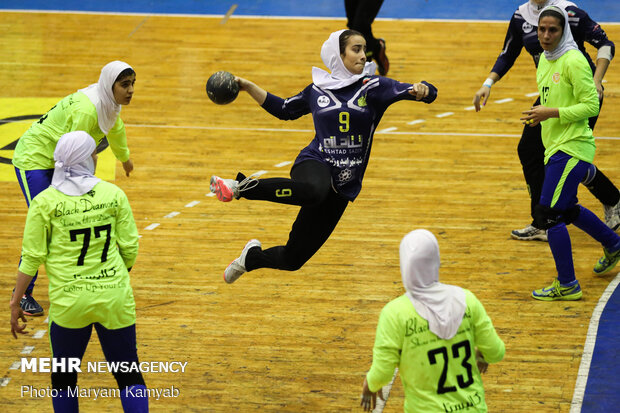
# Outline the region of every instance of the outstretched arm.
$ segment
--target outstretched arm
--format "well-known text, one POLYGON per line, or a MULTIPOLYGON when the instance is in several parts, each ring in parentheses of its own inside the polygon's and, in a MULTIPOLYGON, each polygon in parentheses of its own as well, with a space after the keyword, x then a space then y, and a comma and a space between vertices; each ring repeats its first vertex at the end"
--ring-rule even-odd
POLYGON ((589 16, 586 11, 575 6, 568 6, 567 11, 572 11, 578 19, 579 24, 576 28, 570 27, 574 34, 575 31, 583 35, 584 39, 593 46, 598 49, 596 60, 596 68, 593 76, 599 99, 600 101, 603 96, 603 91, 602 82, 609 65, 615 54, 615 45, 607 36, 607 35, 600 25, 589 16))
POLYGON ((248 80, 238 77, 234 77, 239 86, 240 90, 246 91, 257 103, 262 106, 265 101, 267 96, 267 92, 263 89, 254 83, 248 80))
POLYGON ((476 112, 480 111, 486 104, 490 95, 492 85, 500 80, 510 69, 513 65, 523 49, 522 26, 523 20, 515 13, 511 18, 505 38, 503 48, 488 76, 479 90, 475 94, 472 102, 476 112))
POLYGON ((610 61, 607 57, 602 57, 597 59, 596 64, 596 69, 593 77, 597 91, 598 96, 600 101, 603 97, 603 91, 602 82, 608 67, 609 67, 610 61))
POLYGON ((499 81, 500 77, 496 72, 491 72, 481 87, 476 93, 474 97, 472 102, 475 108, 476 112, 480 111, 482 102, 482 106, 485 106, 487 102, 491 92, 491 86, 498 81, 499 81))

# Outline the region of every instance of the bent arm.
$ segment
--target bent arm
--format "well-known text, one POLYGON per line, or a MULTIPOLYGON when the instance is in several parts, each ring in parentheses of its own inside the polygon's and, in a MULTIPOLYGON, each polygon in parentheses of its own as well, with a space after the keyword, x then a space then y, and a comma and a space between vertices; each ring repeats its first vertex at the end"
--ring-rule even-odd
POLYGON ((472 101, 476 112, 480 111, 481 107, 486 105, 491 93, 491 89, 492 85, 500 80, 511 68, 520 54, 523 47, 523 42, 514 14, 508 28, 504 42, 503 48, 486 80, 483 83, 479 90, 476 92, 472 101))
POLYGON ((437 88, 433 85, 425 81, 421 81, 420 83, 416 83, 409 89, 408 93, 415 98, 415 100, 421 101, 429 104, 433 102, 437 97, 438 93, 437 88))
POLYGON ((118 117, 113 128, 109 132, 107 137, 111 149, 115 156, 119 161, 123 163, 127 162, 130 158, 130 152, 127 143, 127 139, 124 124, 121 118, 118 117))
POLYGON ((373 359, 371 367, 366 377, 370 392, 376 392, 386 385, 390 383, 395 369, 400 363, 400 352, 402 348, 402 333, 403 329, 399 329, 393 316, 384 308, 381 313, 377 329, 373 353, 373 359))
POLYGON ((505 345, 498 335, 492 323, 483 306, 480 302, 472 293, 468 300, 468 307, 471 306, 472 318, 474 328, 475 340, 475 344, 487 363, 496 363, 503 359, 505 352, 505 345))
POLYGON ((262 106, 267 96, 267 92, 263 89, 254 83, 248 80, 238 77, 234 78, 237 82, 240 90, 245 91, 260 105, 262 106))
POLYGON ((498 73, 492 71, 481 87, 476 93, 472 101, 476 112, 480 111, 481 105, 485 106, 490 96, 491 90, 492 85, 498 81, 499 81, 500 77, 498 73))
POLYGON ((13 295, 10 302, 10 307, 19 307, 21 299, 25 293, 28 286, 32 280, 33 276, 24 273, 18 270, 15 288, 14 289, 13 295))
POLYGON ((117 242, 120 254, 125 264, 126 268, 131 268, 135 263, 138 254, 139 242, 139 237, 132 211, 125 193, 121 193, 119 197, 119 203, 116 226, 117 238, 117 242))
POLYGON ((599 57, 596 61, 596 69, 593 77, 599 98, 601 100, 603 93, 602 82, 610 63, 610 59, 603 57, 599 57))
POLYGON ((566 107, 562 107, 558 108, 560 121, 563 124, 575 122, 595 116, 599 113, 599 104, 598 95, 595 83, 590 74, 590 69, 585 59, 580 59, 573 64, 568 65, 568 74, 573 87, 573 95, 579 100, 577 104, 566 107))
POLYGON ((50 218, 45 213, 43 208, 40 204, 40 198, 36 197, 33 201, 28 211, 23 237, 22 246, 22 258, 19 267, 19 271, 25 274, 36 274, 41 264, 46 261, 48 253, 48 246, 51 230, 50 218))
POLYGON ((583 10, 577 7, 570 7, 566 10, 572 11, 579 19, 579 25, 572 32, 578 31, 578 36, 583 36, 583 39, 589 43, 598 50, 596 61, 596 68, 593 76, 600 100, 603 95, 603 91, 602 82, 611 61, 615 54, 615 45, 607 36, 607 35, 600 25, 595 21, 583 10))
POLYGON ((520 29, 520 25, 513 15, 509 24, 502 51, 496 60, 491 72, 497 74, 498 78, 494 80, 495 82, 502 78, 511 68, 522 51, 523 45, 523 41, 520 29))

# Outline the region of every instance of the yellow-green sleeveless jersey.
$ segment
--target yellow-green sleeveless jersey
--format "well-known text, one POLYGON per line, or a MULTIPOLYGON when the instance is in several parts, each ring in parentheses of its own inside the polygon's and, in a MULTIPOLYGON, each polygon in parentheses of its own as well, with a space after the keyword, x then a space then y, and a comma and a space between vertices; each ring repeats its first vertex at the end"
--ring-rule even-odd
POLYGON ((467 307, 461 324, 456 335, 448 340, 442 339, 430 331, 428 322, 418 314, 407 295, 403 295, 393 300, 383 308, 378 324, 373 352, 373 362, 367 377, 369 388, 373 392, 380 389, 391 381, 395 368, 399 366, 399 372, 405 393, 404 411, 429 413, 465 411, 470 412, 487 412, 482 380, 476 361, 476 347, 480 350, 488 363, 498 362, 504 357, 505 345, 498 336, 483 306, 473 293, 465 289, 467 307))
POLYGON ((582 161, 592 163, 595 155, 595 142, 590 128, 588 124, 588 118, 595 116, 599 113, 599 100, 591 69, 586 59, 579 50, 570 50, 556 60, 548 61, 541 53, 537 73, 537 82, 540 95, 541 105, 553 108, 559 108, 559 118, 551 118, 542 122, 542 138, 545 149, 545 162, 558 151, 562 151, 582 161))
POLYGON ((92 190, 81 196, 69 196, 50 186, 34 198, 28 212, 24 233, 20 271, 33 276, 41 264, 45 263, 49 284, 49 297, 50 301, 49 318, 60 326, 68 328, 81 328, 97 321, 109 329, 116 329, 135 324, 135 304, 127 268, 133 267, 138 251, 138 232, 128 200, 123 191, 115 185, 101 180, 92 190))
MULTIPOLYGON (((56 145, 61 136, 66 133, 79 130, 84 131, 91 135, 98 145, 105 136, 99 127, 97 112, 95 106, 83 92, 76 92, 65 97, 30 127, 20 138, 15 149, 12 164, 21 170, 54 169, 54 161, 53 156, 56 145)), ((129 151, 127 144, 124 123, 119 116, 107 136, 110 147, 118 160, 125 163, 129 158, 129 151)))

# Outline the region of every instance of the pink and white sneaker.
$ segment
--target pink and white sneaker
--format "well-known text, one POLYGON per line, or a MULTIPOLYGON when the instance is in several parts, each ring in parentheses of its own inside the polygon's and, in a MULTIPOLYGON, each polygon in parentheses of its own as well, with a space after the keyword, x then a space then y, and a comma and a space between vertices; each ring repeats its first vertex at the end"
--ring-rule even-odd
POLYGON ((217 176, 212 176, 210 180, 210 188, 211 192, 215 194, 218 200, 224 202, 230 202, 233 198, 238 199, 239 197, 239 185, 238 181, 230 179, 223 179, 217 176))

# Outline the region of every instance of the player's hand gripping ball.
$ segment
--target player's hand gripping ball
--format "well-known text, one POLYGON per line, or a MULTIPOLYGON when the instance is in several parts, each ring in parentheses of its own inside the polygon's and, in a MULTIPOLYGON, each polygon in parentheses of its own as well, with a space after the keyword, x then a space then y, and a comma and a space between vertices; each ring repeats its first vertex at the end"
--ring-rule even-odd
POLYGON ((234 75, 225 71, 219 71, 211 75, 206 84, 206 91, 209 98, 215 103, 221 105, 228 104, 235 100, 239 92, 239 86, 235 79, 234 75))

